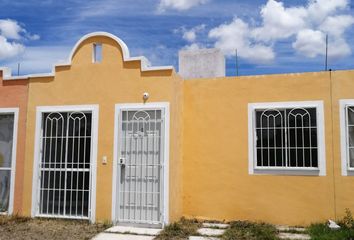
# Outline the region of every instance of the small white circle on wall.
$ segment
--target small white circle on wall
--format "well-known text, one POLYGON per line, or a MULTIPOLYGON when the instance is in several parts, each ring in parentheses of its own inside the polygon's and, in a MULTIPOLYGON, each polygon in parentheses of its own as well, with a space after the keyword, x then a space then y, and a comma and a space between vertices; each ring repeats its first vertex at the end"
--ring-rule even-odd
POLYGON ((144 94, 143 92, 143 100, 145 101, 149 99, 149 93, 145 92, 144 94))

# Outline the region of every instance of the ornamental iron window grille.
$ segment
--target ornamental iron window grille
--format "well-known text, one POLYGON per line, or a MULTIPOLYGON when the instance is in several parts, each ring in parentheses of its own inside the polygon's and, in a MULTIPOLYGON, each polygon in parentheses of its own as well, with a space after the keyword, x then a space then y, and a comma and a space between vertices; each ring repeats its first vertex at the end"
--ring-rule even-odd
POLYGON ((350 170, 354 169, 354 106, 346 106, 346 139, 347 145, 346 143, 347 153, 348 158, 347 163, 350 170))
POLYGON ((316 108, 284 108, 280 109, 277 108, 273 109, 257 109, 255 113, 256 119, 256 167, 260 168, 264 167, 281 168, 318 168, 318 132, 317 125, 316 108))
POLYGON ((42 124, 39 175, 39 193, 38 204, 40 216, 76 218, 81 219, 89 219, 90 210, 91 162, 91 137, 92 131, 91 127, 92 119, 92 112, 52 112, 50 113, 43 113, 42 124))

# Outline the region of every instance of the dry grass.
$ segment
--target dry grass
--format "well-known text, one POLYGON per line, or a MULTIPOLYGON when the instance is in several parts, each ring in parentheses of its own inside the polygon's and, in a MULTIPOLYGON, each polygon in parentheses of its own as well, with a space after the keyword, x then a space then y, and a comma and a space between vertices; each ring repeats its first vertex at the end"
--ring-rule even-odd
POLYGON ((225 232, 222 237, 223 240, 273 240, 277 240, 279 239, 277 235, 278 233, 275 227, 272 225, 264 223, 257 223, 245 221, 236 221, 230 223, 230 228, 228 228, 225 232))
POLYGON ((154 239, 157 240, 181 240, 188 239, 188 236, 194 235, 198 235, 197 230, 200 226, 201 228, 201 223, 196 220, 190 220, 183 218, 179 221, 171 224, 165 227, 161 233, 154 239))
POLYGON ((5 216, 0 216, 0 240, 48 240, 46 239, 55 240, 83 240, 90 239, 98 233, 109 227, 109 224, 91 224, 87 221, 69 220, 47 219, 40 218, 34 219, 24 217, 12 216, 11 217, 5 216))

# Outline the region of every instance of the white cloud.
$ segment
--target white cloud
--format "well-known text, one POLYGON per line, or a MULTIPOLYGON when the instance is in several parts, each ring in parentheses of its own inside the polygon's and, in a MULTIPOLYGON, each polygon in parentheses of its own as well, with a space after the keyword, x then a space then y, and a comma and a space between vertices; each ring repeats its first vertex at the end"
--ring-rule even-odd
POLYGON ((161 12, 162 12, 168 9, 175 9, 180 11, 187 10, 193 7, 203 4, 204 4, 209 1, 207 0, 160 0, 160 2, 158 6, 158 10, 161 12))
POLYGON ((192 43, 192 44, 184 46, 183 49, 184 50, 196 50, 201 49, 204 47, 197 43, 192 43))
POLYGON ((310 0, 306 10, 309 20, 315 23, 315 24, 319 24, 322 22, 329 16, 336 13, 337 11, 345 9, 349 7, 350 0, 310 0))
POLYGON ((13 39, 18 40, 21 38, 21 34, 23 31, 22 27, 15 21, 10 19, 0 19, 0 35, 8 39, 13 39))
POLYGON ((25 47, 21 44, 13 42, 9 42, 5 37, 0 35, 0 60, 9 59, 7 58, 12 58, 24 52, 25 47))
POLYGON ((240 57, 250 60, 254 62, 264 63, 270 61, 274 59, 275 55, 271 47, 261 44, 256 44, 252 43, 252 39, 250 37, 250 29, 249 25, 240 19, 236 18, 230 23, 221 25, 219 27, 212 29, 209 33, 209 38, 216 39, 215 47, 220 48, 226 55, 230 56, 235 54, 236 49, 238 49, 238 53, 240 57))
POLYGON ((346 56, 351 55, 352 51, 350 47, 345 39, 340 37, 341 38, 336 38, 331 41, 329 41, 329 45, 328 52, 329 57, 334 58, 340 58, 346 56))
POLYGON ((300 53, 308 57, 313 58, 319 55, 323 54, 326 44, 325 42, 326 36, 323 32, 319 31, 315 31, 310 29, 304 29, 306 30, 301 30, 297 35, 296 40, 292 45, 294 49, 295 49, 300 53))
POLYGON ((345 38, 344 34, 354 23, 354 16, 342 14, 349 6, 349 0, 309 0, 305 6, 286 7, 282 1, 269 0, 266 4, 261 7, 260 14, 260 22, 252 25, 239 18, 235 17, 231 22, 225 23, 209 31, 209 38, 215 41, 214 45, 224 51, 226 55, 234 55, 237 47, 239 56, 252 62, 269 62, 275 58, 274 44, 277 42, 285 39, 291 42, 294 50, 298 53, 311 58, 325 54, 325 42, 326 34, 329 34, 329 46, 334 46, 329 51, 329 57, 343 57, 351 54, 351 49, 345 38))
POLYGON ((71 48, 72 47, 66 46, 46 46, 34 47, 28 46, 30 47, 26 47, 26 51, 20 56, 16 58, 9 59, 5 61, 5 65, 15 70, 17 69, 17 64, 20 63, 20 74, 35 73, 41 73, 50 72, 54 64, 58 63, 63 62, 68 58, 71 48))
POLYGON ((25 51, 25 47, 21 41, 24 40, 37 40, 40 38, 38 34, 31 35, 27 30, 20 26, 20 25, 17 21, 9 19, 0 19, 0 60, 3 60, 15 57, 21 54, 25 51))
POLYGON ((201 24, 201 25, 196 26, 190 29, 185 28, 184 26, 174 30, 174 33, 181 33, 183 39, 189 42, 195 42, 197 39, 197 34, 205 30, 206 26, 205 24, 201 24))
POLYGON ((354 24, 354 17, 350 15, 339 15, 337 16, 331 16, 325 19, 319 28, 324 32, 331 34, 335 36, 342 36, 347 29, 352 25, 354 24))
POLYGON ((307 14, 304 8, 299 7, 285 8, 283 3, 272 0, 269 0, 265 6, 263 6, 261 10, 262 26, 257 28, 253 29, 251 34, 253 34, 254 38, 260 41, 270 41, 278 39, 282 39, 287 38, 306 26, 304 18, 307 14))

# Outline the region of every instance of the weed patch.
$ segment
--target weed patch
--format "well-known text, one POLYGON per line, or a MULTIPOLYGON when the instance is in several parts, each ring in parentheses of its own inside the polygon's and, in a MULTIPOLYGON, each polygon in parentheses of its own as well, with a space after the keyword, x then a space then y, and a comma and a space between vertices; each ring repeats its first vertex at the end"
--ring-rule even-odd
POLYGON ((189 236, 194 235, 198 235, 197 231, 200 226, 201 228, 201 223, 196 220, 190 220, 183 218, 178 222, 172 223, 169 226, 168 224, 155 239, 158 240, 179 240, 188 239, 189 236))
POLYGON ((226 230, 224 234, 222 235, 222 239, 227 240, 236 240, 234 239, 241 240, 278 240, 276 228, 272 225, 264 223, 254 223, 246 221, 236 221, 230 223, 230 228, 226 230))

